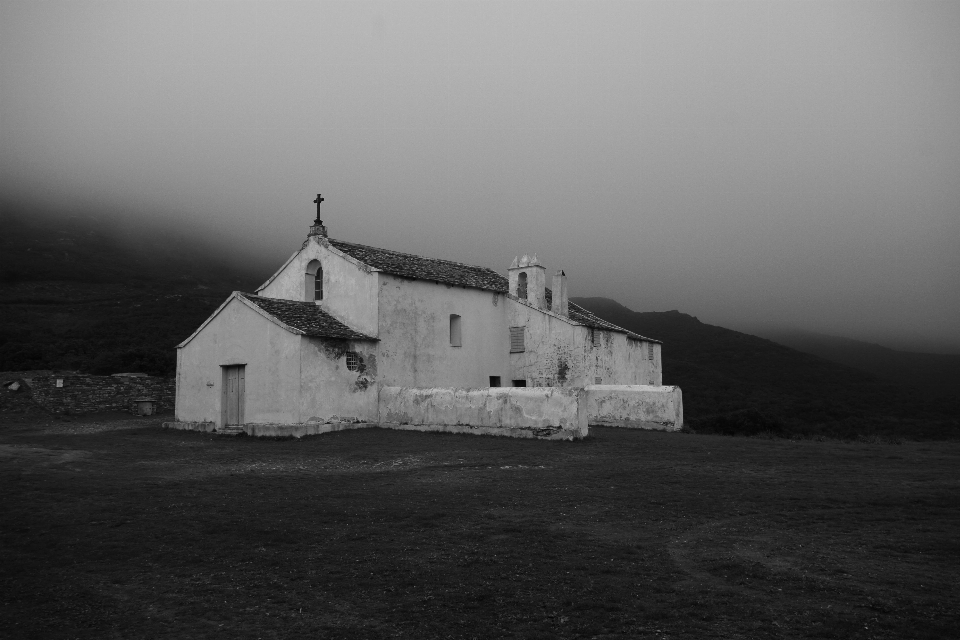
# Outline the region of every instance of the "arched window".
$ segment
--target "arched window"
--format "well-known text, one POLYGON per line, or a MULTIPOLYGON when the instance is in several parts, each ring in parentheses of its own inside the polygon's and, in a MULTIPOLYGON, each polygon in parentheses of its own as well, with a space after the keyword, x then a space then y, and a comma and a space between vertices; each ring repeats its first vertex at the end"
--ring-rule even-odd
POLYGON ((314 260, 307 265, 304 281, 304 301, 321 301, 323 298, 323 272, 320 261, 314 260))
POLYGON ((527 274, 525 272, 518 274, 517 297, 524 300, 528 299, 527 298, 527 274))

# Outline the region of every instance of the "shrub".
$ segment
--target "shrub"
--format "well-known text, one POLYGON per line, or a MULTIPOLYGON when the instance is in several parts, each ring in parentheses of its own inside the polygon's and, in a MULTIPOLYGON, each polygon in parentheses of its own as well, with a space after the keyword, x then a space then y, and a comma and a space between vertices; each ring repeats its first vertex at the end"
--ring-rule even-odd
POLYGON ((754 407, 725 414, 716 415, 693 421, 691 428, 698 433, 710 433, 714 434, 754 436, 767 433, 776 434, 782 434, 785 430, 785 426, 779 418, 765 414, 754 407))

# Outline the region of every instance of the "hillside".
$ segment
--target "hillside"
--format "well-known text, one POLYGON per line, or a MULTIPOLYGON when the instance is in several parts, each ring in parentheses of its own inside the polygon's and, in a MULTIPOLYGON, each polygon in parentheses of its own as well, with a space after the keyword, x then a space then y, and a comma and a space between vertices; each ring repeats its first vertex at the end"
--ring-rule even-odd
POLYGON ((59 218, 30 214, 6 204, 0 214, 3 231, 0 252, 0 371, 39 369, 79 370, 97 374, 137 371, 172 377, 176 364, 175 346, 193 331, 233 290, 254 288, 268 276, 260 269, 231 264, 207 245, 182 233, 146 226, 131 229, 115 219, 90 216, 59 218))
POLYGON ((960 394, 960 355, 954 354, 920 353, 900 351, 876 344, 813 332, 779 327, 766 326, 750 329, 749 332, 802 352, 811 354, 833 362, 859 369, 882 379, 897 383, 925 387, 931 392, 946 396, 960 394))
POLYGON ((933 435, 955 427, 959 413, 957 399, 931 392, 926 393, 914 386, 888 382, 862 371, 789 348, 766 339, 703 323, 696 318, 676 311, 660 312, 635 312, 607 298, 570 298, 606 320, 643 335, 663 341, 664 384, 677 384, 683 389, 685 419, 693 425, 738 412, 753 412, 772 422, 780 422, 791 428, 838 432, 875 429, 933 435))

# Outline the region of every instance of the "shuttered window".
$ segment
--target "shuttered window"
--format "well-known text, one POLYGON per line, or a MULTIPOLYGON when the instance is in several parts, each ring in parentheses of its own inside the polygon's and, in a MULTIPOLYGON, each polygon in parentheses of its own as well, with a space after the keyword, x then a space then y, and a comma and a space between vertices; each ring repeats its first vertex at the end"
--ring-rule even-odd
POLYGON ((510 327, 510 352, 512 353, 525 352, 524 339, 524 327, 510 327))
POLYGON ((652 343, 648 343, 648 358, 651 360, 655 359, 654 358, 654 344, 652 343))

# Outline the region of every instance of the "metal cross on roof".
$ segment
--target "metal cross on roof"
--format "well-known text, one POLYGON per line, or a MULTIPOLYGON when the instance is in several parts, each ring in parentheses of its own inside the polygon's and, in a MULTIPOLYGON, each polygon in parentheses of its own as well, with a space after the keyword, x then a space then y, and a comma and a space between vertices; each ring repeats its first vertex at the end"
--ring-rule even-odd
POLYGON ((321 204, 325 199, 318 193, 316 198, 313 202, 317 204, 317 212, 316 225, 322 225, 322 221, 320 218, 320 212, 321 204))

